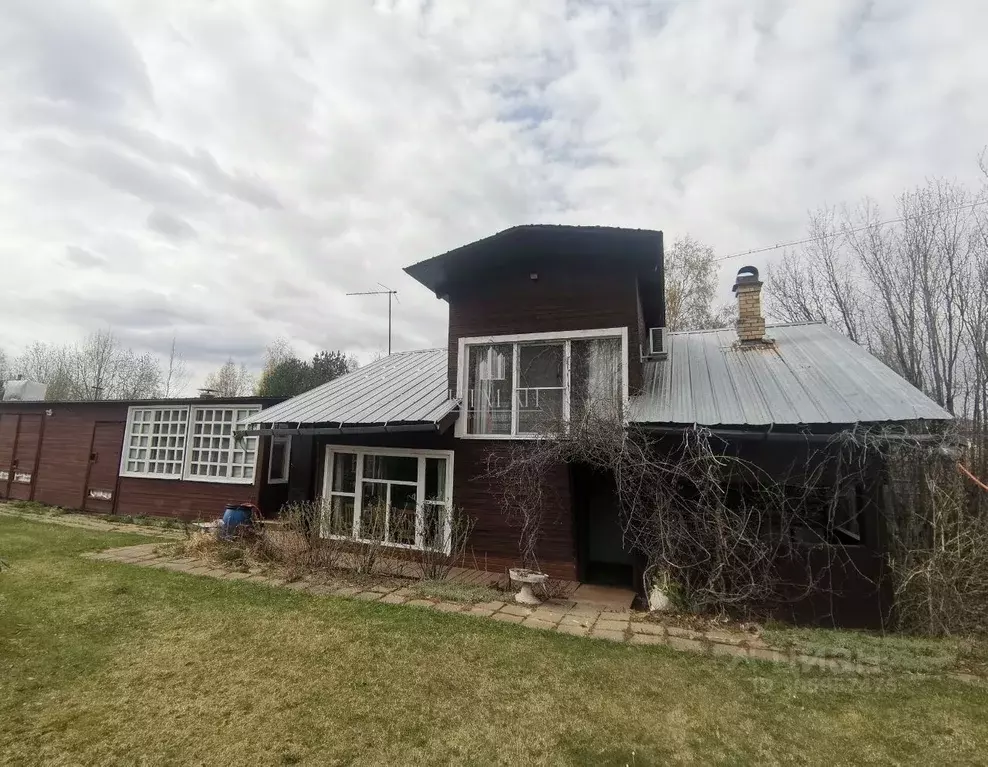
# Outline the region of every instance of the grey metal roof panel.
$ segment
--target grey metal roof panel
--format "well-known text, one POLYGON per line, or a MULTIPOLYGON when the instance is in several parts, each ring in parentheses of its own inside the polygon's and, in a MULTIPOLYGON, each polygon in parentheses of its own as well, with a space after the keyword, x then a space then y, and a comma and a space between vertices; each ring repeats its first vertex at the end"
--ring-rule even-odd
POLYGON ((735 329, 668 333, 667 359, 645 363, 643 394, 631 398, 629 414, 631 422, 661 424, 697 424, 711 426, 747 426, 841 424, 922 420, 949 420, 953 416, 860 346, 821 322, 768 326, 766 335, 775 341, 772 345, 741 347, 735 329))
POLYGON ((446 349, 430 349, 418 351, 396 353, 371 363, 348 374, 263 411, 251 419, 249 423, 340 424, 344 425, 425 422, 437 422, 458 407, 458 400, 450 399, 447 378, 448 358, 446 349))

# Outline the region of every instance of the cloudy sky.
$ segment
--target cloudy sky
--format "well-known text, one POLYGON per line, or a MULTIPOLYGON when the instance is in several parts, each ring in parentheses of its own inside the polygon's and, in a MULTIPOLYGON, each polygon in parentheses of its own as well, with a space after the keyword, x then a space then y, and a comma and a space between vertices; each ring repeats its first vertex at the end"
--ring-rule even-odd
MULTIPOLYGON (((109 326, 133 348, 164 353, 174 335, 198 377, 230 356, 256 366, 268 341, 287 336, 302 353, 337 347, 368 357, 387 344, 383 299, 343 295, 384 283, 400 291, 395 317, 396 350, 444 344, 446 306, 401 272, 401 267, 517 223, 546 222, 661 228, 669 238, 689 232, 725 254, 802 236, 807 209, 872 196, 881 201, 933 174, 974 181, 977 157, 988 140, 988 72, 982 53, 988 6, 979 0, 682 0, 610 2, 606 0, 504 0, 483 4, 462 0, 334 0, 330 2, 3 0, 0 13, 0 347, 15 353, 33 340, 73 342, 92 329, 109 326)), ((725 289, 738 262, 727 261, 722 278, 725 289)))

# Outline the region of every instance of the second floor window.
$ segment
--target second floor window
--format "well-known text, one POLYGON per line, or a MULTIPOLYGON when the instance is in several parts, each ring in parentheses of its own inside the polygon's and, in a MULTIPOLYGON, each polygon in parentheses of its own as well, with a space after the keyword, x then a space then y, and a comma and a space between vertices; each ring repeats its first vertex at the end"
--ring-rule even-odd
POLYGON ((571 337, 524 336, 490 340, 486 343, 464 343, 466 371, 463 396, 466 413, 464 433, 468 435, 497 437, 551 435, 565 432, 576 421, 593 417, 620 418, 626 390, 625 359, 623 336, 607 334, 615 331, 603 331, 601 335, 581 333, 571 337))

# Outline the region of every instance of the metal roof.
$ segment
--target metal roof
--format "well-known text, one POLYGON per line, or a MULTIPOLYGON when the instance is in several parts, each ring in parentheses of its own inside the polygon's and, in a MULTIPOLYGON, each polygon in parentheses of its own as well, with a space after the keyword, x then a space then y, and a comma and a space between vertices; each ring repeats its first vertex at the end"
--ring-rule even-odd
POLYGON ((364 424, 436 423, 458 407, 458 400, 450 399, 448 383, 448 357, 446 349, 430 349, 392 354, 266 410, 247 420, 252 424, 330 424, 348 426, 364 424))
POLYGON ((950 420, 953 416, 860 346, 823 323, 802 323, 768 326, 766 336, 774 340, 774 345, 740 346, 735 329, 668 333, 666 359, 645 363, 643 395, 631 397, 629 417, 632 422, 656 424, 696 424, 708 426, 754 426, 873 423, 921 420, 950 420))

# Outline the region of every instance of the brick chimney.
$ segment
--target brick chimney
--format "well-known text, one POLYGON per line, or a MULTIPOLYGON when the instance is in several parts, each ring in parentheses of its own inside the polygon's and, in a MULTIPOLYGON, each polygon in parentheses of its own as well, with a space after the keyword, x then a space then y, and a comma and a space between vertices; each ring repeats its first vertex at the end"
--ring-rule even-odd
POLYGON ((766 342, 765 333, 765 320, 762 314, 761 301, 761 289, 763 284, 759 279, 758 270, 752 266, 746 266, 739 269, 733 291, 737 294, 738 302, 738 321, 737 326, 739 338, 742 344, 752 344, 766 342))

